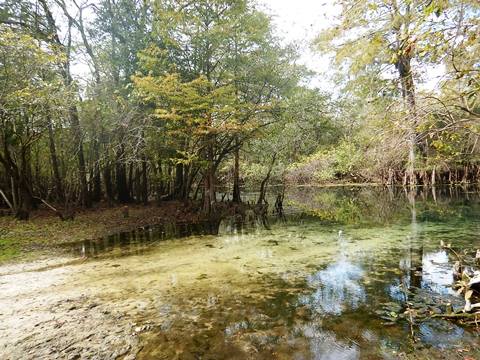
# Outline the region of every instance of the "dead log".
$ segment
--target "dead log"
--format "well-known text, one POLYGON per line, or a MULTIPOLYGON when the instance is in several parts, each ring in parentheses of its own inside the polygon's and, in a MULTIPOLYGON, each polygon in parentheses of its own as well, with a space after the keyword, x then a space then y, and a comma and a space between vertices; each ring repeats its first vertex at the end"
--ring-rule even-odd
POLYGON ((3 191, 0 188, 0 194, 4 200, 5 202, 13 212, 15 211, 13 206, 3 191))
POLYGON ((50 204, 44 200, 40 198, 36 198, 39 200, 46 206, 56 214, 62 221, 73 220, 74 220, 74 211, 64 210, 66 211, 62 212, 58 210, 50 204))

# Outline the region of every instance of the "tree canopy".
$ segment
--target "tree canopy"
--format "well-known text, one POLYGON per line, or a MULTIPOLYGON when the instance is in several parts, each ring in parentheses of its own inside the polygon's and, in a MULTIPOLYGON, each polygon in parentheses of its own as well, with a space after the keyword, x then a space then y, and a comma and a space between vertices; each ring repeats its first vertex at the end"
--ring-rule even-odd
POLYGON ((345 181, 412 185, 478 181, 479 169, 479 33, 480 5, 475 0, 423 1, 402 0, 336 1, 340 13, 331 27, 319 32, 312 46, 318 56, 330 56, 332 60, 325 73, 334 88, 317 90, 308 84, 312 72, 298 63, 298 48, 278 37, 270 17, 251 0, 155 0, 100 0, 94 1, 54 0, 6 0, 0 7, 0 69, 1 93, 0 203, 10 207, 22 219, 43 200, 65 207, 90 206, 101 201, 127 203, 169 199, 201 201, 203 211, 211 214, 220 193, 235 202, 241 202, 241 187, 259 185, 266 176, 282 184, 345 181), (432 80, 432 72, 442 75, 432 80))

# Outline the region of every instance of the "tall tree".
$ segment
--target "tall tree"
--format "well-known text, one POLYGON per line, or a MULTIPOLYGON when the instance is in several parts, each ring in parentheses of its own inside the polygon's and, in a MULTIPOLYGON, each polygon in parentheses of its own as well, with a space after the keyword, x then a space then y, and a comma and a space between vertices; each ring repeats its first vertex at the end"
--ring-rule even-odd
POLYGON ((0 25, 0 81, 2 88, 0 95, 0 162, 4 166, 7 176, 12 179, 13 186, 11 190, 12 199, 17 199, 16 217, 20 219, 27 219, 34 205, 34 190, 31 171, 32 166, 31 151, 33 146, 52 125, 52 114, 58 114, 66 109, 67 104, 63 102, 68 94, 57 69, 63 65, 66 58, 48 43, 40 43, 29 35, 15 32, 0 25))
MULTIPOLYGON (((196 2, 180 1, 157 2, 155 10, 154 32, 159 40, 144 53, 146 66, 145 70, 159 78, 168 79, 168 73, 177 73, 176 79, 187 84, 201 83, 206 102, 213 101, 212 106, 203 116, 204 120, 201 138, 195 143, 200 161, 203 186, 204 210, 208 213, 215 200, 216 171, 223 160, 241 147, 246 139, 250 138, 256 129, 269 123, 277 114, 284 95, 297 83, 300 71, 290 64, 296 55, 292 50, 282 48, 272 34, 268 18, 247 1, 204 0, 196 2)), ((188 150, 189 142, 185 138, 177 152, 179 156, 176 160, 177 182, 190 183, 189 176, 183 175, 195 173, 192 164, 186 164, 184 155, 188 150)), ((186 188, 182 184, 177 188, 186 188)))
POLYGON ((342 66, 354 80, 362 79, 361 75, 376 67, 386 76, 396 71, 400 92, 404 101, 405 117, 402 125, 407 152, 405 182, 414 185, 417 181, 415 170, 418 152, 424 157, 427 151, 424 136, 420 131, 421 117, 425 112, 419 113, 415 81, 419 77, 420 65, 438 64, 446 50, 459 33, 478 13, 475 2, 462 0, 456 1, 442 1, 371 0, 360 3, 352 0, 342 0, 337 2, 341 9, 337 25, 321 33, 316 42, 320 51, 334 51, 336 62, 342 66), (416 72, 414 63, 418 67, 416 72))

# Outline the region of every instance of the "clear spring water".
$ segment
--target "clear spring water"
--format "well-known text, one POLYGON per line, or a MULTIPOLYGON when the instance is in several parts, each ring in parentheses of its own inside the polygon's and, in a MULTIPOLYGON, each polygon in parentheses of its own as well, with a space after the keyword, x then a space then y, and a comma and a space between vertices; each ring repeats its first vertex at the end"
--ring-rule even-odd
MULTIPOLYGON (((285 200, 286 215, 284 220, 271 216, 269 230, 260 224, 244 224, 234 219, 223 220, 218 226, 210 224, 154 227, 112 237, 98 241, 72 245, 66 250, 89 260, 39 272, 22 273, 0 285, 9 291, 0 296, 0 305, 12 307, 11 317, 20 314, 26 318, 23 330, 27 332, 40 308, 59 298, 81 296, 119 311, 136 324, 149 324, 139 337, 138 358, 143 359, 419 359, 476 359, 479 355, 479 334, 475 328, 465 328, 443 320, 428 321, 416 324, 412 329, 406 321, 390 322, 379 316, 386 305, 404 307, 406 302, 420 299, 440 309, 448 302, 462 307, 462 299, 451 289, 453 260, 439 245, 441 240, 458 248, 480 248, 480 198, 476 190, 453 188, 420 191, 414 198, 400 189, 385 189, 377 187, 336 188, 298 188, 288 191, 285 200)), ((14 343, 6 337, 4 349, 11 349, 14 343)))

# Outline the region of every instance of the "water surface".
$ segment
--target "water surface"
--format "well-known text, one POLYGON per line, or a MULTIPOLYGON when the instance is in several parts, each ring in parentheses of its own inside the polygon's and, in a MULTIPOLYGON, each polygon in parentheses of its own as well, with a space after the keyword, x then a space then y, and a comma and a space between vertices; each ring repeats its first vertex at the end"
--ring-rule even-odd
MULTIPOLYGON (((2 314, 7 323, 16 324, 17 332, 0 325, 0 352, 15 349, 17 356, 24 351, 48 352, 52 345, 45 345, 44 333, 55 339, 57 328, 45 324, 54 305, 68 300, 77 304, 75 310, 56 310, 57 318, 78 310, 78 316, 72 324, 67 318, 61 328, 83 330, 93 347, 98 342, 99 353, 111 354, 111 347, 141 359, 321 359, 476 358, 480 344, 477 331, 440 320, 421 322, 412 327, 404 320, 394 323, 381 316, 385 308, 404 308, 407 301, 423 301, 441 309, 448 301, 455 307, 462 307, 462 300, 451 288, 453 259, 439 246, 441 240, 459 248, 479 248, 480 211, 478 192, 454 188, 420 192, 414 197, 399 189, 385 189, 374 187, 342 188, 297 188, 286 193, 286 218, 271 217, 269 230, 259 223, 245 224, 237 219, 226 219, 219 224, 173 225, 143 229, 94 242, 75 244, 63 250, 84 260, 80 263, 34 272, 13 274, 0 279, 2 314), (37 323, 42 324, 33 344, 21 334, 37 323), (107 345, 101 343, 100 335, 110 334, 112 326, 121 330, 107 345), (136 342, 124 341, 133 329, 136 342), (92 325, 99 329, 90 334, 92 325)), ((65 349, 55 346, 59 355, 73 347, 80 357, 89 357, 81 343, 76 346, 67 344, 65 349)))

